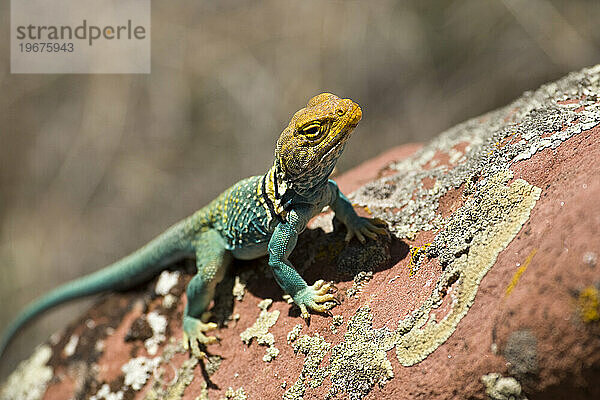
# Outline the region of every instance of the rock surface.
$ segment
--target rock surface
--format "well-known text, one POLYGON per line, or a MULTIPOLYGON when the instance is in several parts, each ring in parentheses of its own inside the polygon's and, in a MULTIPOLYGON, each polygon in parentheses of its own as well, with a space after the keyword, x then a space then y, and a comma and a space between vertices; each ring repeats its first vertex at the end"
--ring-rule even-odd
POLYGON ((521 399, 600 398, 600 264, 600 101, 600 65, 575 73, 527 94, 507 106, 449 129, 426 146, 405 146, 394 149, 336 179, 344 192, 350 192, 359 212, 388 220, 392 237, 364 245, 343 242, 344 229, 327 213, 315 218, 301 238, 291 260, 309 283, 320 278, 336 282, 340 304, 332 310, 333 316, 313 315, 309 327, 302 320, 297 309, 282 300, 282 293, 270 276, 265 259, 238 263, 219 288, 213 311, 222 327, 216 332, 222 342, 208 347, 206 360, 191 359, 182 350, 180 321, 185 300, 185 286, 193 274, 193 261, 182 262, 138 290, 105 296, 80 319, 36 349, 33 356, 19 367, 0 391, 0 399, 276 399, 312 399, 332 397, 355 399, 441 399, 464 398, 521 399))

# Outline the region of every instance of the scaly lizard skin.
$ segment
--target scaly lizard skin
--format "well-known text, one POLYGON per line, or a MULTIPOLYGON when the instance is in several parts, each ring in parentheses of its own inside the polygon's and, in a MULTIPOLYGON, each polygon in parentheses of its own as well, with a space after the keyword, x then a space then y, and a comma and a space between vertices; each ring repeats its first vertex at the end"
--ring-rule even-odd
POLYGON ((228 189, 208 205, 175 225, 134 253, 101 270, 60 286, 30 305, 6 330, 0 343, 0 356, 15 333, 32 318, 53 306, 73 299, 105 291, 127 289, 155 276, 176 258, 195 254, 198 272, 187 287, 187 303, 183 318, 184 344, 196 357, 204 357, 198 344, 206 345, 218 341, 214 336, 206 336, 205 332, 216 328, 216 324, 209 322, 208 306, 214 294, 216 284, 222 279, 232 259, 253 259, 267 254, 276 281, 300 308, 304 319, 309 317, 309 310, 320 312, 328 310, 325 302, 335 299, 330 292, 332 285, 321 280, 309 286, 295 270, 288 259, 308 221, 329 205, 347 228, 346 241, 355 236, 363 243, 366 237, 376 238, 377 234, 386 234, 384 221, 359 217, 348 200, 329 177, 352 131, 362 118, 361 108, 350 99, 342 99, 332 94, 324 93, 312 98, 306 106, 295 114, 277 141, 274 164, 265 175, 252 177, 242 180, 228 189))

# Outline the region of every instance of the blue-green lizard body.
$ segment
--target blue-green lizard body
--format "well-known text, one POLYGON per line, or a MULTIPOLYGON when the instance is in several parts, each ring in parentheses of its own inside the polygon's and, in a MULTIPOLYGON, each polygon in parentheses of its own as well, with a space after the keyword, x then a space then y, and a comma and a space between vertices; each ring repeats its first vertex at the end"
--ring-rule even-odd
POLYGON ((208 306, 213 297, 216 284, 222 279, 232 258, 253 259, 267 254, 276 281, 301 309, 303 318, 309 318, 308 309, 320 312, 327 310, 325 302, 333 300, 332 285, 321 280, 309 286, 295 270, 288 259, 308 221, 329 205, 348 230, 347 241, 355 235, 362 242, 368 237, 386 233, 382 221, 359 217, 348 200, 329 177, 350 135, 362 117, 360 107, 351 100, 339 98, 333 94, 323 93, 311 99, 306 107, 297 112, 278 139, 273 165, 265 175, 252 177, 239 181, 205 207, 175 225, 134 253, 99 271, 62 285, 28 306, 6 330, 0 343, 0 356, 16 332, 33 317, 54 306, 69 300, 105 291, 127 289, 155 276, 177 258, 192 255, 196 257, 197 273, 187 286, 187 303, 183 317, 184 345, 200 358, 203 354, 198 345, 214 343, 217 338, 205 335, 206 331, 216 328, 215 324, 209 322, 208 306))

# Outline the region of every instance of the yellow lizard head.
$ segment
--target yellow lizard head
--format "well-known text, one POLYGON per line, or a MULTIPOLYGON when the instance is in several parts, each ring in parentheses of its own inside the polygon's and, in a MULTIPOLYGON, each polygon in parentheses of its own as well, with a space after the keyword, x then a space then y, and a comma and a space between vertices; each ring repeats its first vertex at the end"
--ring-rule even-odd
POLYGON ((283 178, 299 193, 306 191, 327 179, 343 150, 352 130, 356 127, 362 116, 361 108, 356 103, 349 99, 342 99, 330 93, 323 93, 311 98, 306 107, 295 113, 288 126, 281 134, 278 140, 275 153, 276 159, 283 174, 283 178))

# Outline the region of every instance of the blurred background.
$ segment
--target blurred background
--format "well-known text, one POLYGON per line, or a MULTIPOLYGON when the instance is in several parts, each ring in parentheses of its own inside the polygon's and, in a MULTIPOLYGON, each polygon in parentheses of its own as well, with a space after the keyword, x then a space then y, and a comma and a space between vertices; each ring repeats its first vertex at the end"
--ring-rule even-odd
MULTIPOLYGON (((141 246, 172 223, 192 213, 240 178, 263 173, 271 164, 275 140, 292 115, 314 95, 326 90, 356 100, 363 108, 363 118, 337 167, 342 172, 396 145, 426 141, 455 124, 505 104, 526 91, 582 67, 600 62, 600 2, 596 0, 439 0, 314 1, 187 0, 176 2, 152 2, 152 73, 148 75, 10 75, 8 40, 0 42, 0 317, 0 327, 4 327, 31 299, 68 280, 103 267, 141 246)), ((38 344, 75 317, 88 302, 80 302, 51 312, 36 321, 13 342, 0 368, 3 377, 38 344)), ((6 39, 10 24, 9 1, 0 3, 0 23, 6 39)))

